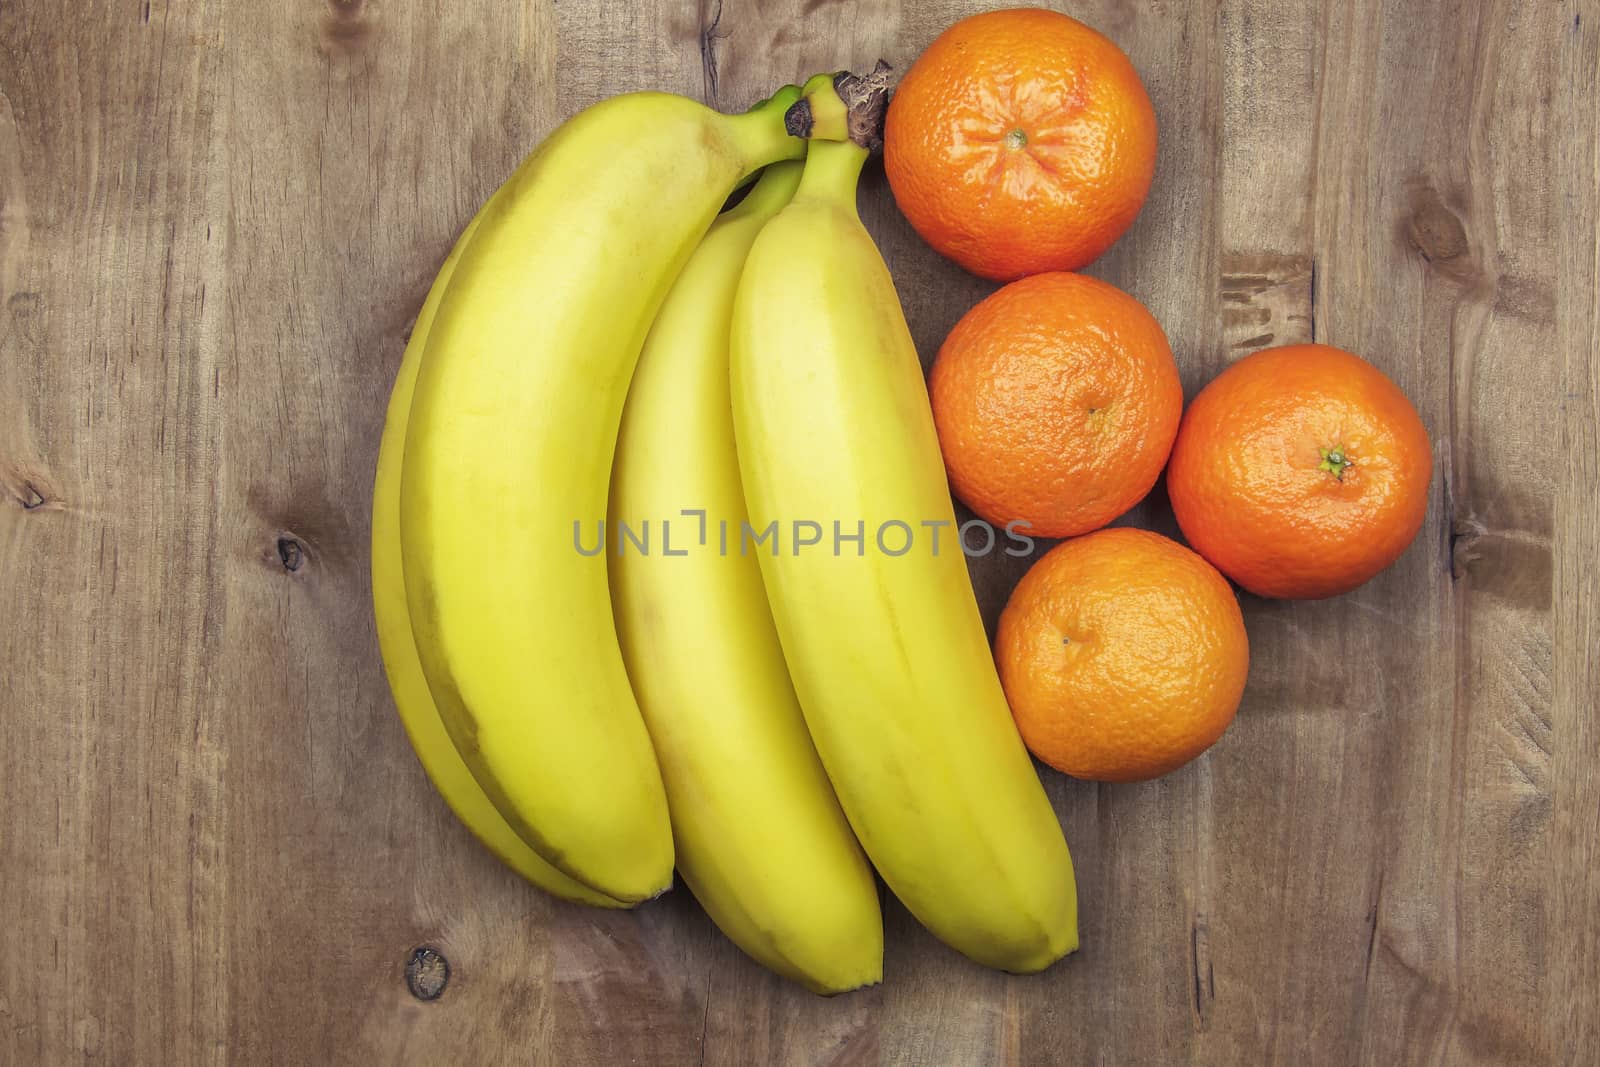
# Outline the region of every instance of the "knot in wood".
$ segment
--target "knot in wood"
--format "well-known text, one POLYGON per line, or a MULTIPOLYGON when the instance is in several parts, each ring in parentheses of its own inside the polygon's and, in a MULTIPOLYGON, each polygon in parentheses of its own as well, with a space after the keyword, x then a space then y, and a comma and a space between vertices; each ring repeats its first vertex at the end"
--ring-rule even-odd
POLYGON ((279 537, 276 544, 278 556, 285 570, 289 572, 296 572, 303 566, 306 556, 305 548, 298 539, 288 535, 279 537))
POLYGON ((418 1000, 431 1001, 441 996, 450 978, 450 967, 447 959, 434 948, 427 946, 419 946, 413 950, 405 969, 405 978, 409 990, 418 1000))
POLYGON ((1411 243, 1429 262, 1442 262, 1455 259, 1467 253, 1469 246, 1463 222, 1439 200, 1436 193, 1429 190, 1429 195, 1421 197, 1409 220, 1408 233, 1411 243))

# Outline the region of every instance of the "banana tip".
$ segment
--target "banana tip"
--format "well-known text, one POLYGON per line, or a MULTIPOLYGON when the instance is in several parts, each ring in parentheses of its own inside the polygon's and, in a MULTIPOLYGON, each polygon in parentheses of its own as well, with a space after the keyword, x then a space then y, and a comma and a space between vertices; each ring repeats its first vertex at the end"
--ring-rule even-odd
POLYGON ((785 127, 788 135, 800 138, 810 138, 814 125, 814 115, 809 100, 803 98, 791 105, 785 114, 785 127))
POLYGON ((822 998, 831 999, 843 996, 880 985, 882 981, 881 973, 877 976, 848 987, 808 986, 809 990, 822 998))

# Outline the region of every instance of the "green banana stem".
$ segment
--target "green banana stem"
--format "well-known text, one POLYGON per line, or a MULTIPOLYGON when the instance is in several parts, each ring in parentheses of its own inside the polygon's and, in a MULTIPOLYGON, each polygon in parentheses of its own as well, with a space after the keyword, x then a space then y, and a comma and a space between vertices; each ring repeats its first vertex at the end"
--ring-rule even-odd
POLYGON ((782 87, 771 95, 758 101, 750 106, 746 111, 756 111, 780 99, 785 100, 791 105, 804 95, 802 87, 790 84, 782 87))
MULTIPOLYGON (((782 87, 773 94, 753 104, 747 109, 746 114, 781 106, 786 109, 798 101, 804 93, 801 86, 790 84, 782 87)), ((763 171, 753 169, 740 178, 736 183, 733 190, 735 194, 756 180, 763 171)))
POLYGON ((767 164, 782 160, 799 159, 805 154, 805 139, 789 135, 785 126, 785 113, 795 103, 799 90, 792 86, 787 86, 772 97, 741 114, 727 116, 730 135, 746 165, 746 175, 752 174, 767 164))
POLYGON ((759 173, 755 186, 739 203, 725 213, 724 218, 738 218, 750 215, 771 215, 792 199, 801 180, 803 165, 800 161, 785 160, 769 165, 759 173))
POLYGON ((856 210, 856 188, 860 173, 869 155, 868 150, 852 141, 812 140, 810 144, 795 199, 825 200, 834 203, 854 214, 856 210))

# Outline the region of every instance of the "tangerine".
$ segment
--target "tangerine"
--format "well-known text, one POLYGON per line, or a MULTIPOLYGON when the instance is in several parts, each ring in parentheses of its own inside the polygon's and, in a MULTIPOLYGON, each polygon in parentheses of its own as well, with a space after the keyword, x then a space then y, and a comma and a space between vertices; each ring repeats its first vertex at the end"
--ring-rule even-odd
POLYGON ((1358 356, 1322 343, 1265 348, 1230 365, 1197 395, 1185 415, 1172 454, 1167 481, 1173 510, 1188 543, 1245 589, 1262 597, 1316 599, 1349 592, 1393 563, 1417 535, 1426 513, 1432 464, 1429 436, 1413 405, 1389 377, 1358 356))
POLYGON ((1229 583, 1198 554, 1158 534, 1131 528, 1111 528, 1061 543, 1042 557, 1023 577, 1000 616, 995 655, 1005 693, 1024 741, 1037 758, 1071 776, 1106 781, 1133 781, 1159 776, 1187 763, 1217 741, 1234 718, 1248 674, 1248 640, 1239 606, 1229 583))
POLYGON ((1156 483, 1179 427, 1183 387, 1161 324, 1136 299, 1107 283, 1083 274, 1051 273, 1032 276, 1003 287, 970 310, 951 331, 936 358, 930 377, 930 398, 947 471, 956 494, 982 517, 999 526, 1016 523, 1029 534, 1047 537, 1075 536, 1103 526, 1136 504, 1156 483))
POLYGON ((1095 260, 1131 225, 1149 193, 1158 143, 1155 114, 1143 84, 1126 54, 1105 36, 1069 16, 1041 9, 1010 9, 975 15, 953 24, 937 38, 906 72, 888 108, 884 141, 885 170, 899 209, 931 246, 978 276, 1001 281, 1049 270, 1076 270, 1095 260))

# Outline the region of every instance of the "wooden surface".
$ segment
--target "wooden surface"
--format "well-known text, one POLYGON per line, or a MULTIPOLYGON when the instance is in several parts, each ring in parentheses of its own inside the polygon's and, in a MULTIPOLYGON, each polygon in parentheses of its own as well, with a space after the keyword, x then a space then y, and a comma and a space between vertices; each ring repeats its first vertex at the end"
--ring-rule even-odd
MULTIPOLYGON (((1144 299, 1168 329, 1190 392, 1244 351, 1312 337, 1365 353, 1414 398, 1436 443, 1436 490, 1423 535, 1390 573, 1332 603, 1245 602, 1254 662, 1239 720, 1208 757, 1152 784, 1107 788, 1046 775, 1078 864, 1084 949, 1040 977, 1008 977, 966 964, 890 903, 885 984, 821 1001, 747 963, 682 892, 628 915, 556 904, 503 871, 450 816, 409 751, 378 664, 365 562, 368 495, 387 390, 413 314, 457 230, 527 149, 574 110, 622 89, 667 88, 740 109, 784 79, 886 57, 901 68, 969 4, 545 0, 117 0, 76 6, 5 0, 0 13, 0 1062, 723 1064, 1592 1064, 1600 1043, 1600 692, 1597 247, 1600 7, 1594 0, 1075 1, 1068 9, 1118 40, 1146 78, 1162 127, 1154 195, 1132 232, 1092 270, 1144 299)), ((863 214, 888 257, 924 357, 987 287, 931 254, 898 216, 877 170, 863 183, 863 214)), ((991 620, 1022 564, 974 568, 991 620)), ((1134 517, 1171 533, 1160 491, 1134 517)))

